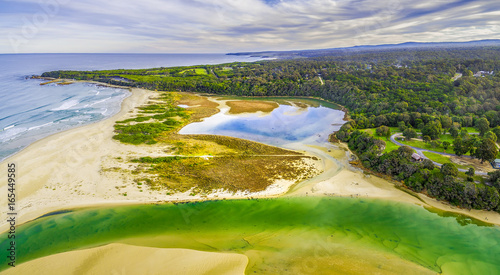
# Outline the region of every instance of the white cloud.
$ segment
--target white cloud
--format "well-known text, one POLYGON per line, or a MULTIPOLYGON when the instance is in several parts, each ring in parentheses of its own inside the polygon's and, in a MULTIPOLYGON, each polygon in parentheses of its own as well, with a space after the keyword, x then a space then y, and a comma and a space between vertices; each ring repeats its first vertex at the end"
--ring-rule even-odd
POLYGON ((457 0, 434 1, 394 0, 387 1, 369 0, 292 0, 276 1, 269 5, 260 0, 141 0, 104 1, 90 0, 42 0, 40 5, 38 0, 23 0, 7 2, 12 11, 6 10, 0 18, 0 36, 13 38, 0 41, 0 52, 217 52, 324 48, 365 44, 397 43, 409 41, 435 41, 470 40, 488 38, 500 38, 496 25, 500 25, 497 14, 500 10, 500 4, 486 0, 473 1, 457 0), (16 9, 14 5, 23 5, 29 9, 16 9), (58 1, 65 4, 49 5, 58 1), (484 27, 481 32, 476 27, 484 27), (47 19, 43 22, 44 14, 47 19))

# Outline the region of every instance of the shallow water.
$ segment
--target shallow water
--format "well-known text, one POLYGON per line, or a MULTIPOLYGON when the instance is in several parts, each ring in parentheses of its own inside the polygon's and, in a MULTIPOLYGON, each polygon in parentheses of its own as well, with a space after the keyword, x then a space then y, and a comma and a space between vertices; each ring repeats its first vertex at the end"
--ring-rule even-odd
POLYGON ((26 79, 30 75, 56 70, 96 70, 130 68, 145 68, 175 66, 184 66, 202 64, 217 64, 236 61, 245 61, 252 62, 262 59, 245 56, 230 56, 222 54, 0 54, 0 161, 24 148, 35 141, 55 133, 82 125, 98 121, 111 116, 119 111, 121 102, 128 93, 124 90, 100 87, 93 85, 81 83, 61 86, 51 84, 40 86, 41 80, 26 79))
MULTIPOLYGON (((271 273, 279 270, 283 273, 312 273, 330 268, 324 262, 332 262, 341 255, 355 251, 361 257, 365 254, 370 257, 387 258, 391 255, 417 264, 439 273, 444 267, 447 272, 466 274, 500 274, 500 231, 498 227, 485 227, 474 225, 462 225, 453 217, 441 217, 418 206, 386 201, 345 198, 281 198, 263 200, 232 200, 177 204, 128 206, 82 210, 43 217, 19 227, 16 238, 19 262, 65 251, 102 245, 112 242, 167 248, 186 248, 207 251, 227 251, 245 254, 251 259, 246 272, 271 273)), ((5 233, 0 238, 0 249, 5 252, 8 247, 5 233)), ((379 263, 381 271, 390 268, 391 263, 379 263)), ((1 257, 0 268, 6 269, 6 257, 1 257)), ((354 263, 362 260, 353 258, 354 263)))
POLYGON ((179 131, 180 134, 213 134, 229 136, 241 138, 277 146, 285 146, 290 143, 315 144, 324 144, 328 139, 329 134, 339 129, 343 122, 344 112, 322 106, 303 108, 287 105, 280 105, 270 113, 266 114, 259 112, 240 115, 232 115, 228 113, 229 108, 222 108, 220 112, 200 122, 192 123, 186 126, 179 131))

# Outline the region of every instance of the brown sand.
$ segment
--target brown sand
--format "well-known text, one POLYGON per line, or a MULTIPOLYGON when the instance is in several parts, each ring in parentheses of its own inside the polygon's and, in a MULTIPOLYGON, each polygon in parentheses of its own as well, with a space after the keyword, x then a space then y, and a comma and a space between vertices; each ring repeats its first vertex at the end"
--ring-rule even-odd
POLYGON ((229 114, 253 113, 260 111, 260 112, 269 113, 273 111, 275 109, 279 107, 279 104, 275 102, 259 101, 249 101, 244 100, 240 101, 227 101, 226 104, 230 107, 229 114))

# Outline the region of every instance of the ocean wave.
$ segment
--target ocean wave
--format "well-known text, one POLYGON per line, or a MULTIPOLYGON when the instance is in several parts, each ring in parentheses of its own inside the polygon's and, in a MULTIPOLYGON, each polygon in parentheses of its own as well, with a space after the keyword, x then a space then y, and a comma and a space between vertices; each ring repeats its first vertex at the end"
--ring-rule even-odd
POLYGON ((12 128, 7 127, 5 127, 10 129, 0 131, 0 142, 4 142, 12 139, 19 135, 21 133, 28 131, 28 129, 24 127, 10 127, 12 128))
POLYGON ((9 126, 8 126, 4 128, 3 127, 3 131, 5 131, 14 127, 15 127, 15 125, 11 125, 9 126))
POLYGON ((98 104, 101 103, 108 101, 111 99, 113 99, 113 97, 109 97, 105 98, 101 100, 94 102, 90 104, 85 105, 84 108, 90 107, 98 104))
POLYGON ((60 106, 56 108, 50 110, 53 111, 57 111, 70 109, 70 108, 75 106, 79 104, 80 102, 77 100, 70 100, 66 102, 65 102, 60 106))
POLYGON ((52 122, 48 122, 50 123, 46 123, 41 125, 35 126, 28 128, 28 131, 37 129, 50 125, 55 124, 52 122))

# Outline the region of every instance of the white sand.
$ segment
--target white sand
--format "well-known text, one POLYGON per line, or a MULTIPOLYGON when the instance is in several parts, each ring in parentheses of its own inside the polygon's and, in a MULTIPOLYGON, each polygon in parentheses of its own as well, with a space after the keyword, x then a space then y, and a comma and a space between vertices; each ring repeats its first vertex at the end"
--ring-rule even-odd
POLYGON ((287 195, 294 196, 328 196, 359 197, 374 198, 404 202, 428 207, 432 207, 451 212, 463 214, 485 222, 500 225, 500 214, 493 211, 474 210, 462 209, 451 205, 445 202, 434 199, 420 193, 415 193, 421 200, 407 193, 396 188, 394 183, 373 175, 367 174, 360 170, 350 166, 348 162, 349 157, 344 156, 351 154, 341 149, 333 149, 327 153, 325 148, 316 147, 315 152, 324 159, 326 160, 326 173, 311 180, 306 181, 287 195), (340 161, 336 164, 331 163, 327 156, 329 155, 340 161), (340 166, 345 168, 337 169, 332 167, 340 166), (330 174, 325 180, 324 174, 330 174))
POLYGON ((58 274, 83 274, 87 275, 118 274, 122 275, 129 274, 146 274, 150 275, 159 274, 205 274, 224 275, 243 274, 248 263, 248 258, 244 255, 239 254, 206 252, 184 249, 168 249, 145 247, 120 244, 110 244, 105 246, 89 249, 66 252, 36 259, 1 272, 2 275, 27 274, 49 275, 58 274))
MULTIPOLYGON (((114 121, 128 118, 136 112, 135 107, 142 105, 158 93, 139 89, 132 89, 132 95, 123 102, 121 111, 113 117, 97 123, 59 133, 34 143, 24 150, 3 162, 0 166, 5 167, 8 162, 15 162, 18 167, 17 203, 18 209, 18 225, 51 211, 80 207, 117 204, 131 204, 170 201, 187 201, 211 199, 261 197, 274 197, 285 194, 293 186, 290 195, 343 196, 354 196, 387 199, 422 204, 419 200, 395 188, 392 183, 374 176, 365 176, 362 172, 342 167, 349 167, 344 151, 335 149, 328 153, 326 148, 299 146, 295 149, 320 158, 315 164, 316 168, 326 172, 296 185, 294 181, 279 180, 265 190, 253 193, 247 192, 234 193, 218 190, 210 194, 199 194, 192 196, 190 191, 169 195, 165 192, 148 190, 146 186, 138 187, 129 176, 118 169, 114 173, 113 168, 127 169, 131 165, 126 159, 147 155, 152 157, 165 155, 163 146, 132 146, 122 144, 112 139, 114 121), (116 161, 120 157, 124 161, 116 161)), ((428 205, 449 211, 463 213, 488 222, 500 224, 500 215, 494 212, 480 211, 470 211, 456 208, 418 194, 428 205)), ((7 213, 2 211, 0 218, 2 222, 0 230, 5 231, 7 227, 6 219, 7 213)), ((0 205, 7 205, 7 196, 0 196, 0 205)), ((6 182, 0 182, 0 188, 6 189, 6 182)), ((227 108, 224 103, 218 108, 227 108)))
MULTIPOLYGON (((207 195, 190 196, 190 192, 168 195, 164 192, 150 191, 144 186, 141 191, 126 174, 103 171, 117 164, 116 158, 127 158, 141 156, 160 156, 165 154, 163 146, 131 146, 122 144, 112 139, 114 121, 130 117, 134 108, 147 102, 150 96, 156 96, 155 92, 138 89, 132 89, 132 95, 123 102, 121 111, 112 118, 90 125, 59 133, 39 141, 1 163, 0 167, 6 167, 7 163, 14 162, 18 165, 17 177, 17 188, 18 224, 52 211, 71 208, 109 204, 146 203, 164 201, 176 201, 229 198, 266 197, 282 195, 292 188, 288 196, 353 196, 386 199, 424 205, 420 200, 394 187, 392 183, 374 176, 367 176, 362 172, 352 169, 347 162, 346 152, 340 149, 332 149, 330 153, 324 148, 302 146, 296 150, 305 150, 310 154, 321 158, 314 165, 325 172, 313 178, 295 185, 293 181, 279 180, 264 191, 256 193, 243 192, 233 193, 220 191, 207 195)), ((176 269, 172 274, 188 274, 211 269, 213 265, 226 267, 212 270, 244 271, 244 269, 232 269, 246 266, 242 258, 227 260, 232 263, 228 265, 221 264, 224 260, 216 260, 212 254, 201 256, 194 251, 127 247, 119 245, 112 245, 94 249, 64 253, 47 257, 27 263, 19 267, 33 265, 26 270, 39 270, 49 272, 37 274, 53 274, 50 268, 59 268, 63 274, 81 266, 89 269, 90 274, 112 274, 112 268, 122 265, 126 271, 146 266, 154 269, 151 274, 158 274, 167 267, 160 263, 167 258, 175 259, 171 265, 188 269, 176 269), (143 253, 161 261, 136 266, 133 257, 141 257, 143 253), (190 266, 190 260, 196 258, 205 264, 190 266), (95 261, 97 269, 92 269, 95 261), (120 262, 121 258, 130 260, 120 262)), ((484 221, 500 225, 500 215, 494 212, 480 211, 471 211, 458 209, 419 194, 426 204, 449 211, 463 213, 484 221)), ((0 231, 6 231, 6 212, 2 211, 0 231)), ((7 206, 6 196, 0 196, 0 205, 7 206)), ((1 181, 0 188, 7 189, 5 181, 1 181)), ((119 165, 130 165, 126 160, 119 165)), ((0 173, 6 173, 4 168, 0 173)))
MULTIPOLYGON (((133 166, 128 159, 144 156, 158 157, 166 155, 165 150, 167 146, 163 145, 150 146, 146 145, 136 146, 126 145, 112 139, 115 121, 129 118, 137 112, 135 108, 148 102, 159 94, 155 92, 139 89, 132 89, 132 95, 124 100, 121 111, 111 118, 89 125, 59 133, 38 141, 1 163, 0 167, 6 167, 7 163, 15 162, 17 166, 17 225, 52 211, 82 207, 102 205, 131 204, 173 201, 191 201, 212 199, 253 197, 257 198, 278 196, 286 193, 295 182, 291 180, 276 180, 274 184, 263 191, 251 193, 243 191, 235 193, 216 189, 212 194, 199 194, 192 196, 190 191, 168 195, 166 191, 153 191, 144 186, 138 186, 130 176, 130 172, 122 172, 133 166)), ((0 216, 1 222, 0 231, 5 231, 8 225, 6 212, 2 211, 0 216)), ((7 196, 0 196, 0 205, 7 205, 7 196)), ((6 181, 1 181, 0 188, 7 189, 6 181)), ((317 169, 322 170, 321 165, 317 164, 317 169)))

